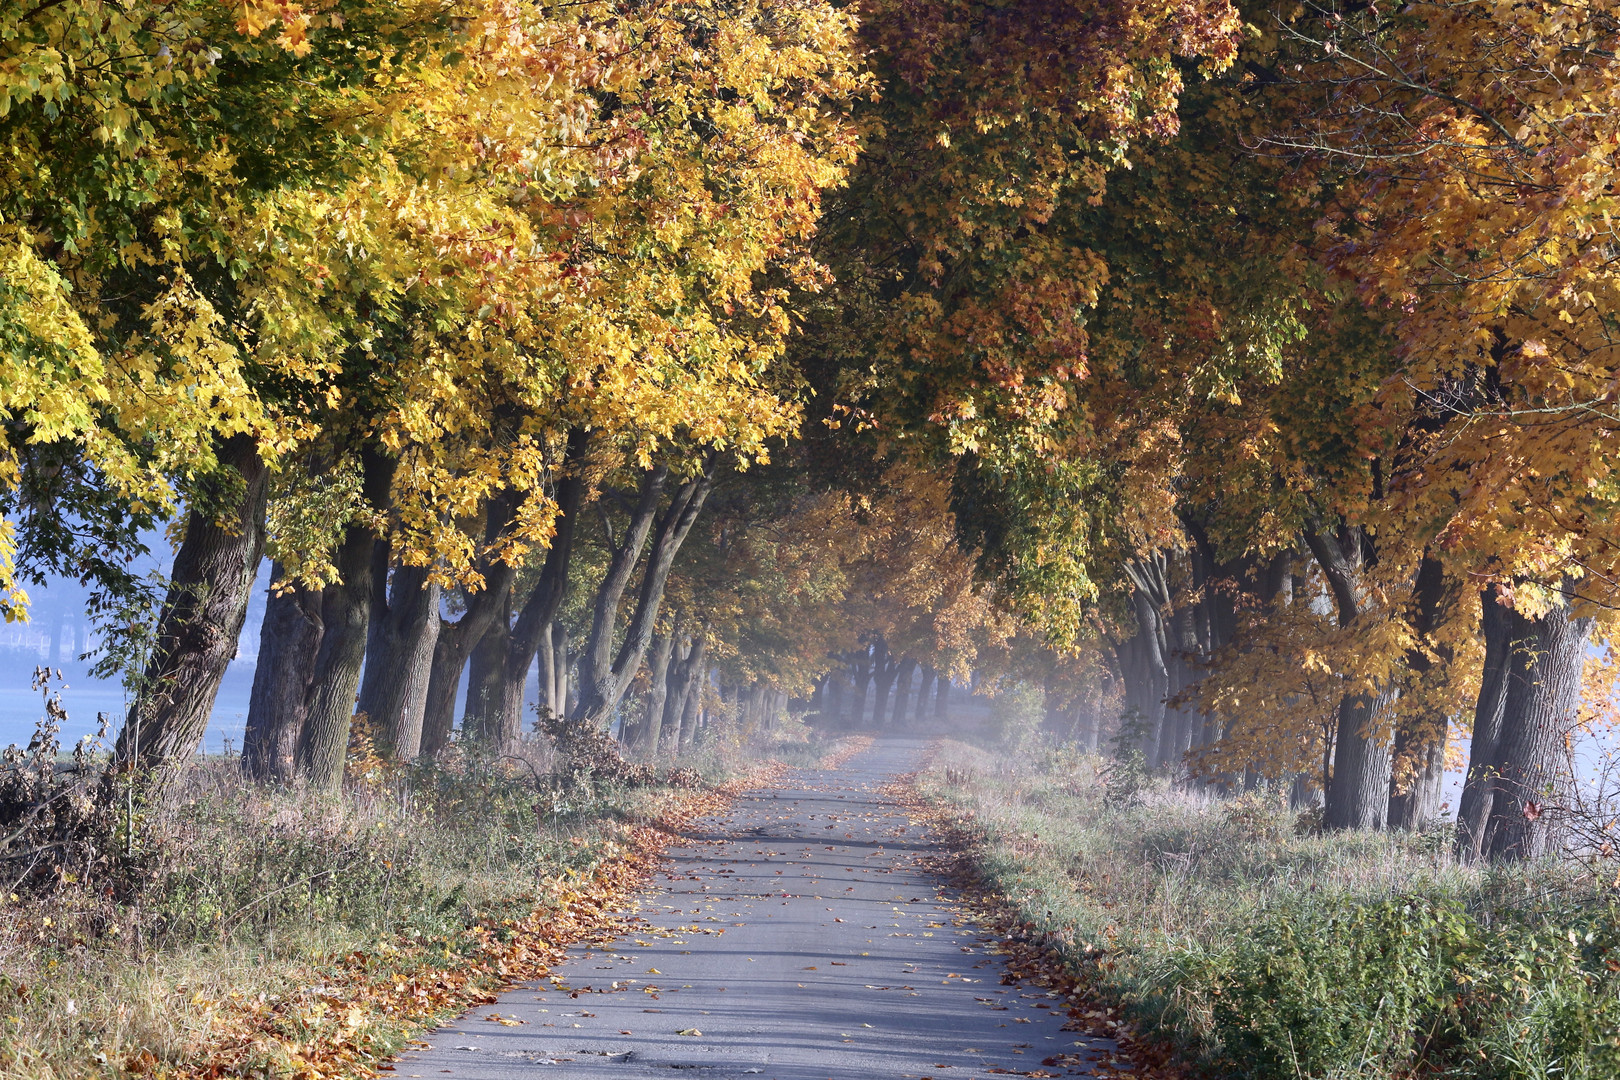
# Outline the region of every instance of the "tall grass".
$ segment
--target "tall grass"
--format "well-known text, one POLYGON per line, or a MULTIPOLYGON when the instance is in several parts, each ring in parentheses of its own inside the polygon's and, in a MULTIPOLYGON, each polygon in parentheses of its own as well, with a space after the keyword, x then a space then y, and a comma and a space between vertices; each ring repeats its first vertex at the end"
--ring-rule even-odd
MULTIPOLYGON (((557 884, 580 879, 617 852, 630 826, 659 816, 674 793, 665 785, 626 787, 554 765, 538 741, 525 743, 524 760, 487 760, 463 754, 434 765, 389 768, 369 755, 363 742, 351 748, 350 778, 341 797, 246 783, 235 759, 198 759, 163 805, 136 812, 134 823, 108 821, 97 842, 117 846, 88 881, 68 869, 0 901, 0 1078, 62 1079, 182 1070, 230 1035, 230 1006, 245 1003, 288 1014, 290 1028, 317 1023, 327 987, 362 963, 371 977, 447 970, 476 963, 474 926, 493 927, 529 915, 557 884)), ((796 730, 771 742, 713 739, 680 764, 676 779, 730 780, 777 751, 811 765, 827 748, 796 730)), ((338 1022, 358 1028, 376 1055, 400 1044, 410 1027, 359 1002, 338 1022)), ((267 1058, 254 1064, 264 1076, 296 1074, 297 1061, 267 1058)))
POLYGON ((217 1003, 257 998, 272 1004, 323 980, 328 964, 355 953, 387 956, 415 942, 444 953, 437 961, 452 964, 457 934, 475 921, 511 917, 531 909, 544 882, 593 866, 628 823, 656 811, 661 792, 594 785, 543 789, 508 771, 480 770, 472 763, 406 770, 379 782, 354 784, 341 798, 322 797, 297 789, 267 789, 242 782, 235 761, 210 760, 190 768, 172 802, 139 816, 121 882, 64 880, 48 891, 8 898, 0 918, 0 1076, 82 1077, 89 1068, 115 1075, 129 1061, 184 1062, 215 1036, 217 1003))
POLYGON ((1412 1075, 1579 1080, 1620 1075, 1620 923, 1611 888, 1586 865, 1553 862, 1503 869, 1468 867, 1452 861, 1448 834, 1316 834, 1288 810, 1281 790, 1219 801, 1172 790, 1163 780, 1137 785, 1100 758, 1064 752, 1005 755, 948 742, 918 784, 926 797, 968 819, 979 871, 1091 982, 1123 1005, 1145 1031, 1175 1045, 1184 1058, 1208 1074, 1277 1079, 1365 1080, 1412 1075))

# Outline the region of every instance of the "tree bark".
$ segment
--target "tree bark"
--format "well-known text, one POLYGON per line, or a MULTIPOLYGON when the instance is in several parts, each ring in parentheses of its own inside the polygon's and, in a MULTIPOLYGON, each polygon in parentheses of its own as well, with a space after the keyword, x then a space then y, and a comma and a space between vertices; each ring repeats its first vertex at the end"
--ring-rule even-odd
POLYGON ((854 688, 851 701, 851 713, 849 723, 850 729, 859 729, 864 722, 866 713, 866 704, 873 677, 873 665, 872 658, 868 652, 864 650, 856 654, 852 667, 852 673, 854 688))
POLYGON ((1511 643, 1508 612, 1497 600, 1495 589, 1490 586, 1480 593, 1481 611, 1481 630, 1485 647, 1480 686, 1472 728, 1469 766, 1458 808, 1456 854, 1465 861, 1473 861, 1481 855, 1486 823, 1490 819, 1494 792, 1493 777, 1497 759, 1497 748, 1508 686, 1507 673, 1511 643))
MULTIPOLYGON (((401 567, 393 571, 384 594, 384 603, 374 611, 358 708, 369 716, 381 756, 409 762, 420 753, 428 680, 440 622, 441 586, 428 582, 428 567, 401 567)), ((373 588, 374 604, 380 590, 373 588)))
POLYGON ((1127 681, 1127 704, 1138 712, 1142 730, 1139 746, 1149 767, 1157 765, 1166 716, 1166 701, 1169 695, 1169 673, 1166 659, 1167 643, 1160 606, 1154 601, 1157 565, 1143 565, 1142 560, 1132 560, 1130 576, 1133 582, 1132 603, 1137 625, 1137 633, 1129 649, 1129 662, 1121 656, 1121 667, 1127 681))
POLYGON ((898 728, 903 725, 914 676, 918 666, 914 659, 906 658, 900 663, 895 684, 893 709, 890 719, 890 726, 898 728))
MULTIPOLYGON (((1431 826, 1439 817, 1449 719, 1443 710, 1426 710, 1422 714, 1404 718, 1397 728, 1393 756, 1394 765, 1388 822, 1390 828, 1418 832, 1431 826)), ((1447 580, 1440 560, 1425 552, 1414 583, 1411 622, 1414 631, 1426 640, 1438 629, 1446 609, 1453 603, 1457 588, 1447 580)), ((1406 664, 1419 684, 1441 673, 1453 660, 1450 648, 1439 644, 1433 657, 1422 648, 1409 651, 1406 664)))
POLYGON ((678 747, 683 750, 689 748, 695 740, 702 707, 703 685, 708 674, 706 661, 707 643, 706 634, 697 638, 686 663, 686 683, 682 696, 683 704, 679 729, 678 747))
POLYGON ((838 728, 844 726, 845 703, 852 685, 848 673, 841 664, 828 674, 827 709, 824 718, 829 727, 838 728))
POLYGON ((548 623, 540 632, 537 654, 538 658, 540 708, 552 715, 559 715, 557 708, 556 666, 552 641, 552 624, 548 623))
POLYGON ((1591 617, 1572 618, 1567 606, 1559 605, 1534 621, 1505 608, 1511 646, 1506 673, 1507 686, 1495 756, 1491 806, 1481 852, 1492 861, 1513 861, 1538 858, 1547 852, 1554 839, 1554 815, 1550 813, 1566 780, 1558 766, 1558 755, 1577 719, 1586 646, 1595 622, 1591 617))
POLYGON ((114 749, 119 770, 140 773, 139 782, 148 798, 159 799, 193 753, 202 737, 225 670, 235 653, 264 546, 268 470, 250 436, 238 435, 218 442, 216 454, 222 472, 204 482, 187 520, 185 536, 175 557, 170 587, 159 615, 153 647, 137 695, 114 749))
POLYGON ((297 587, 276 591, 282 572, 279 564, 273 568, 271 589, 260 630, 260 643, 244 736, 242 770, 249 779, 261 783, 288 784, 296 775, 296 750, 304 725, 307 690, 322 632, 320 591, 297 587))
POLYGON ((1126 571, 1133 584, 1133 602, 1142 646, 1137 656, 1145 686, 1139 691, 1146 729, 1141 748, 1149 767, 1157 768, 1166 763, 1174 744, 1173 717, 1167 703, 1173 691, 1174 643, 1170 621, 1173 612, 1168 552, 1156 551, 1150 556, 1128 560, 1126 571))
POLYGON ((633 751, 649 756, 656 755, 662 733, 665 703, 668 695, 668 681, 675 638, 678 631, 670 630, 657 633, 649 652, 648 676, 649 680, 647 700, 641 719, 626 734, 625 744, 633 751))
MULTIPOLYGON (((523 599, 515 620, 499 618, 488 633, 496 636, 483 649, 487 655, 474 654, 474 686, 479 688, 475 699, 470 687, 468 715, 472 718, 474 701, 478 707, 475 726, 491 734, 497 744, 508 748, 520 738, 522 726, 521 709, 528 672, 568 593, 570 568, 586 486, 585 467, 590 435, 584 428, 571 429, 557 487, 557 515, 554 533, 535 583, 523 599)), ((548 674, 553 686, 557 681, 556 671, 548 674)), ((542 685, 547 681, 548 673, 542 669, 542 685)))
POLYGON ((1391 794, 1388 825, 1391 830, 1420 831, 1433 825, 1439 818, 1444 778, 1444 761, 1446 746, 1446 731, 1442 727, 1437 734, 1426 732, 1422 739, 1412 746, 1402 733, 1398 734, 1395 751, 1397 758, 1410 752, 1414 760, 1414 768, 1406 790, 1391 794))
POLYGON ((874 667, 875 695, 872 716, 873 728, 882 728, 888 705, 888 700, 897 672, 897 667, 893 662, 885 642, 880 637, 874 646, 874 667))
MULTIPOLYGON (((325 589, 322 599, 322 638, 314 662, 303 732, 298 745, 299 769, 314 790, 334 792, 342 785, 345 760, 368 637, 373 591, 373 560, 377 538, 368 524, 348 526, 334 561, 340 580, 325 589)), ((373 510, 387 507, 397 458, 370 445, 362 450, 362 495, 373 510)))
POLYGON ((679 751, 686 697, 689 688, 690 658, 695 646, 695 640, 689 636, 684 635, 674 643, 672 659, 666 675, 667 687, 659 742, 654 751, 663 754, 674 754, 679 751))
MULTIPOLYGON (((485 558, 480 565, 485 588, 467 597, 466 609, 461 618, 453 622, 441 619, 433 654, 424 713, 421 755, 432 757, 448 746, 454 726, 456 699, 463 669, 472 649, 504 609, 516 572, 515 568, 503 562, 485 558)), ((516 500, 510 492, 489 501, 485 532, 486 543, 493 544, 510 526, 516 500)))
MULTIPOLYGON (((1336 829, 1382 829, 1387 821, 1391 775, 1391 753, 1380 728, 1397 692, 1392 685, 1377 685, 1371 692, 1349 693, 1339 703, 1332 774, 1324 804, 1324 826, 1336 829)), ((1340 626, 1349 628, 1364 611, 1362 574, 1369 540, 1359 528, 1340 526, 1335 536, 1318 527, 1307 529, 1305 537, 1335 596, 1340 626)))
POLYGON ((463 737, 499 752, 509 751, 515 744, 520 734, 521 699, 511 711, 511 724, 507 725, 506 690, 509 683, 516 681, 521 695, 522 682, 511 678, 507 666, 510 640, 511 594, 509 590, 497 613, 472 651, 468 663, 468 685, 462 723, 463 737))
POLYGON ((931 667, 924 667, 919 681, 913 713, 913 723, 920 728, 925 725, 928 717, 926 711, 930 698, 930 693, 939 677, 937 671, 931 667))
POLYGON ((567 627, 555 621, 551 626, 550 635, 556 702, 553 715, 560 717, 567 715, 573 694, 577 692, 572 685, 571 674, 576 657, 572 650, 571 637, 567 627))
POLYGON ((580 670, 578 698, 570 715, 572 722, 604 728, 639 668, 650 643, 673 562, 697 518, 714 483, 719 459, 711 457, 702 473, 678 486, 665 511, 657 518, 634 610, 618 650, 612 649, 619 604, 646 540, 650 520, 644 520, 644 509, 650 504, 655 509, 664 484, 657 468, 648 474, 624 541, 616 547, 594 605, 592 628, 580 670))
POLYGON ((1381 686, 1378 693, 1348 694, 1339 705, 1333 771, 1324 808, 1324 826, 1336 829, 1383 829, 1387 822, 1391 768, 1390 747, 1379 738, 1378 727, 1395 698, 1393 687, 1381 686))

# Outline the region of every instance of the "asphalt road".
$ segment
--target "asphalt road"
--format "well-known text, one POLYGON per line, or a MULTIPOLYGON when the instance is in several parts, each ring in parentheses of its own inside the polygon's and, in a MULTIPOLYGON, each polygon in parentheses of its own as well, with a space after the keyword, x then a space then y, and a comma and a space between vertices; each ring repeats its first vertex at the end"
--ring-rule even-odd
POLYGON ((478 1080, 545 1077, 576 1078, 697 1076, 773 1080, 850 1080, 884 1077, 960 1080, 997 1075, 1073 1076, 1091 1071, 1066 1065, 1112 1046, 1063 1029, 1064 1005, 1037 985, 1002 985, 1005 967, 988 939, 953 906, 951 892, 918 862, 933 850, 933 838, 880 796, 884 784, 915 767, 926 745, 921 740, 884 739, 837 770, 795 770, 776 787, 745 794, 724 817, 706 820, 676 849, 632 914, 633 931, 606 948, 576 947, 546 982, 523 985, 426 1037, 431 1046, 400 1058, 394 1076, 478 1080), (1061 1055, 1069 1061, 1043 1067, 1042 1060, 1061 1055))

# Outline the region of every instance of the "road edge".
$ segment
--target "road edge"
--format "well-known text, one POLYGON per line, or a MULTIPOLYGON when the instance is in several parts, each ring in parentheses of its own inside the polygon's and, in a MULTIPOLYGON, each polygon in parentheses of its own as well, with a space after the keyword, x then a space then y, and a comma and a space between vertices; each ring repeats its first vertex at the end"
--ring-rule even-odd
MULTIPOLYGON (((1114 1042, 1119 1051, 1084 1066, 1094 1077, 1142 1080, 1184 1080, 1191 1076, 1184 1064, 1176 1060, 1169 1047, 1143 1034, 1126 1017, 1119 1002, 1107 995, 1063 954, 1060 943, 1049 933, 1037 934, 1033 925, 1020 919, 1015 902, 995 886, 982 869, 983 839, 970 818, 957 817, 929 799, 916 783, 930 768, 941 747, 941 739, 932 740, 914 770, 898 776, 879 793, 905 811, 915 824, 928 828, 940 838, 940 854, 923 858, 923 865, 959 894, 949 902, 995 938, 1007 971, 1002 984, 1027 983, 1061 995, 1068 1017, 1063 1029, 1114 1042)), ((1044 1067, 1072 1067, 1065 1063, 1042 1061, 1044 1067)), ((1031 1071, 1026 1076, 1052 1077, 1059 1074, 1031 1071)))

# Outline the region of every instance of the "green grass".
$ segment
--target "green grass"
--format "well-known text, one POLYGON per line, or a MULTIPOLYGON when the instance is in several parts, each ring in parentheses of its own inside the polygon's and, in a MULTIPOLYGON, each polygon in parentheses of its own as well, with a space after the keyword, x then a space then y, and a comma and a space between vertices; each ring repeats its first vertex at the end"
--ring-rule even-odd
POLYGON ((1220 801, 1174 792, 1161 780, 1135 790, 1107 779, 1108 761, 1074 753, 1046 751, 1010 755, 948 742, 918 784, 925 797, 967 820, 979 872, 1092 986, 1122 1005, 1144 1031, 1168 1042, 1203 1073, 1274 1080, 1359 1080, 1416 1075, 1505 1080, 1593 1080, 1620 1075, 1620 923, 1612 892, 1585 865, 1545 863, 1502 871, 1465 867, 1451 861, 1446 835, 1301 834, 1278 792, 1220 801))

